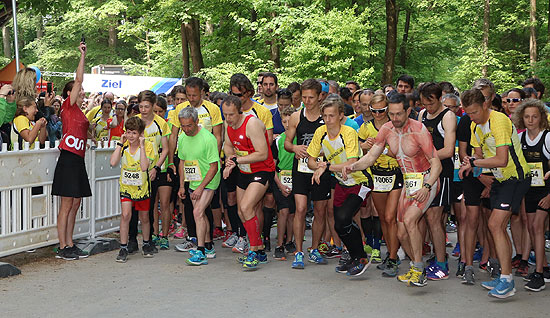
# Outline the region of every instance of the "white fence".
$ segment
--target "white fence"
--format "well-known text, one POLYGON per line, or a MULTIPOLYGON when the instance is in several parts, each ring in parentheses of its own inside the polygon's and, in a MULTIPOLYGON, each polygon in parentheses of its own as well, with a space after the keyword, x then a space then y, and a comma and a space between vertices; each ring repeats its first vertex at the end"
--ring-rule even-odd
MULTIPOLYGON (((0 257, 17 253, 58 243, 56 224, 60 198, 51 195, 51 188, 57 160, 60 152, 57 147, 49 149, 40 149, 36 143, 35 150, 30 150, 26 143, 23 150, 19 151, 0 152, 0 257)), ((84 198, 77 214, 74 234, 74 238, 94 238, 101 235, 118 230, 120 213, 119 186, 118 180, 120 173, 120 167, 110 167, 110 156, 114 149, 114 143, 109 147, 100 146, 96 149, 88 149, 85 157, 86 167, 92 192, 92 197, 84 198)), ((18 150, 17 145, 13 147, 18 150)))

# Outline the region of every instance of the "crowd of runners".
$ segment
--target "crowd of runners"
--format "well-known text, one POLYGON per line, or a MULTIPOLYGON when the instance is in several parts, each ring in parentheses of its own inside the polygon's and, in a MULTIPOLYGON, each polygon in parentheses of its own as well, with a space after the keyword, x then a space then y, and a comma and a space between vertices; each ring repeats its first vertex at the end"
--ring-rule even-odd
MULTIPOLYGON (((108 92, 93 100, 87 108, 81 87, 86 45, 81 44, 81 64, 75 81, 64 89, 60 115, 63 125, 62 152, 55 175, 54 194, 62 196, 59 258, 72 260, 88 256, 71 242, 74 214, 82 196, 92 195, 85 189, 66 192, 73 187, 65 169, 79 170, 68 154, 84 156, 76 140, 117 141, 110 165, 121 165, 120 194, 122 209, 118 262, 124 262, 138 250, 138 222, 141 226, 143 257, 152 257, 161 250, 170 250, 169 235, 182 240, 173 249, 188 254, 187 265, 206 265, 216 257, 215 241, 241 255, 237 260, 246 271, 256 269, 271 260, 288 261, 291 269, 304 269, 307 264, 327 264, 327 259, 339 258, 335 271, 353 277, 363 275, 374 263, 382 276, 393 277, 409 286, 424 287, 429 282, 459 277, 463 284, 476 285, 476 272, 487 271, 493 279, 479 284, 499 299, 515 295, 514 275, 523 279, 527 290, 541 291, 550 280, 550 271, 545 253, 550 205, 550 164, 549 108, 541 100, 545 86, 536 78, 527 78, 521 87, 498 93, 490 79, 476 79, 470 89, 459 92, 450 82, 415 83, 413 76, 401 75, 394 85, 364 89, 351 80, 342 87, 335 81, 314 78, 280 87, 275 73, 260 73, 255 86, 245 74, 232 75, 227 93, 210 91, 207 81, 193 76, 164 96, 147 90, 121 100, 108 92), (456 232, 458 241, 449 254, 447 232, 456 232), (304 246, 306 229, 312 229, 312 240, 304 246), (450 273, 449 262, 458 261, 457 273, 450 273), (83 125, 77 137, 69 133, 83 125), (381 245, 387 246, 385 255, 381 253, 381 245)), ((47 123, 34 122, 34 111, 18 105, 19 114, 27 119, 14 119, 15 138, 30 134, 45 140, 41 129, 47 123)), ((6 103, 6 92, 0 90, 0 102, 6 103)))

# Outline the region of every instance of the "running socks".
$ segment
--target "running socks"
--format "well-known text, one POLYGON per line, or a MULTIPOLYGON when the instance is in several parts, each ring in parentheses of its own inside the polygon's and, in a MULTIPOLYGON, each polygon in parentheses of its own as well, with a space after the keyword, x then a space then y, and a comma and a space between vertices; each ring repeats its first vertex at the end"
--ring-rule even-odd
POLYGON ((244 222, 244 226, 249 237, 249 240, 250 246, 262 246, 263 244, 260 234, 259 223, 257 216, 254 216, 253 218, 244 222))
POLYGON ((205 247, 206 249, 211 250, 213 247, 213 242, 205 242, 205 247))
POLYGON ((273 218, 275 214, 275 209, 271 208, 263 207, 264 219, 263 227, 262 231, 263 237, 269 240, 270 239, 270 235, 271 227, 273 222, 273 218))
POLYGON ((370 217, 366 217, 368 218, 360 218, 361 224, 362 229, 365 236, 366 242, 366 244, 372 247, 373 247, 373 242, 374 238, 373 233, 373 229, 374 223, 372 218, 370 217))
POLYGON ((120 244, 120 248, 123 249, 127 250, 128 248, 128 244, 120 244))
POLYGON ((239 237, 243 237, 246 235, 246 231, 238 215, 238 210, 237 205, 232 205, 234 206, 228 206, 227 209, 228 217, 231 224, 231 226, 233 230, 239 237))
POLYGON ((373 230, 373 245, 370 246, 374 249, 380 250, 381 244, 382 234, 382 230, 380 220, 378 216, 373 216, 372 219, 373 227, 372 232, 373 230))

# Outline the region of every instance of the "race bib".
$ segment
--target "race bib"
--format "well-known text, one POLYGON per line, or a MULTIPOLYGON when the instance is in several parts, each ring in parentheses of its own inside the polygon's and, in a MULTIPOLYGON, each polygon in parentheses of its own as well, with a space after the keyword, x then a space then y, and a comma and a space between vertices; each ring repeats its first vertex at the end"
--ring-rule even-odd
POLYGON ((185 160, 184 163, 184 167, 185 181, 200 181, 202 180, 202 176, 198 162, 198 160, 185 160))
MULTIPOLYGON (((252 173, 252 171, 250 165, 251 164, 238 164, 238 168, 243 172, 248 173, 252 173)), ((248 152, 246 151, 235 150, 238 157, 242 157, 248 155, 248 152)))
POLYGON ((290 170, 282 170, 279 174, 279 178, 282 184, 287 187, 291 189, 292 189, 292 171, 290 170))
POLYGON ((407 198, 411 198, 414 193, 422 188, 423 184, 424 176, 422 173, 405 173, 404 176, 405 185, 406 193, 407 198))
MULTIPOLYGON (((298 171, 304 173, 314 173, 314 171, 309 168, 308 165, 308 161, 309 157, 304 158, 298 159, 298 171)), ((317 162, 321 162, 323 159, 323 157, 318 157, 317 160, 317 162)))
POLYGON ((502 171, 502 169, 500 168, 492 168, 490 169, 493 174, 495 178, 499 179, 503 179, 504 177, 502 171))
POLYGON ((373 174, 374 187, 374 191, 379 192, 388 192, 392 190, 393 189, 396 177, 395 175, 388 176, 374 175, 373 174))
POLYGON ((122 184, 130 186, 141 186, 143 185, 142 174, 140 171, 134 171, 122 170, 121 177, 122 175, 122 184))
POLYGON ((531 186, 536 187, 541 187, 545 186, 544 175, 542 164, 542 162, 535 162, 531 163, 528 163, 529 166, 531 171, 531 178, 532 176, 531 182, 531 186))
POLYGON ((455 147, 455 151, 453 159, 454 167, 455 170, 459 170, 461 165, 461 164, 459 156, 459 151, 458 147, 455 147))

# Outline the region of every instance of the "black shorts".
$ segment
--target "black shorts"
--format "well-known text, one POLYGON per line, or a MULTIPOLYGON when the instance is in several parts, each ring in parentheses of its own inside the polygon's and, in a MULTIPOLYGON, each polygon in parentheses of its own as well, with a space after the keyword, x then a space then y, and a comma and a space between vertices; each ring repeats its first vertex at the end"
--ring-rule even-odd
POLYGON ((61 150, 60 156, 59 156, 55 170, 54 175, 51 194, 53 195, 76 198, 89 197, 92 195, 87 173, 86 171, 84 158, 69 151, 61 150))
POLYGON ((388 169, 378 168, 373 166, 371 169, 374 184, 373 188, 373 192, 380 193, 387 193, 393 190, 402 189, 404 182, 403 176, 400 168, 396 168, 388 169))
POLYGON ((273 181, 273 187, 272 185, 273 190, 273 194, 277 207, 278 211, 287 208, 289 209, 289 213, 293 214, 296 210, 294 195, 292 191, 287 197, 284 196, 278 186, 273 181))
POLYGON ((240 173, 238 177, 237 186, 241 189, 246 190, 249 184, 255 182, 261 183, 263 185, 269 185, 273 180, 274 176, 274 172, 259 171, 251 174, 240 173))
POLYGON ((519 214, 522 200, 530 188, 531 182, 531 178, 529 177, 524 179, 509 179, 502 182, 495 179, 491 187, 490 200, 492 209, 496 209, 510 211, 515 215, 519 214))
POLYGON ((172 169, 170 169, 166 172, 157 173, 156 179, 151 183, 152 187, 161 187, 165 186, 174 187, 179 184, 178 180, 176 176, 176 175, 171 173, 172 169), (172 181, 168 181, 167 177, 169 173, 172 181))
POLYGON ((541 208, 538 204, 540 201, 542 199, 550 193, 550 189, 543 187, 531 187, 528 191, 525 196, 525 208, 527 213, 536 213, 537 210, 541 210, 546 212, 550 212, 550 209, 541 208))
POLYGON ((294 194, 299 194, 304 195, 310 197, 312 201, 319 201, 326 200, 330 199, 331 195, 331 174, 326 172, 321 176, 320 181, 320 185, 316 183, 312 184, 312 178, 313 174, 298 172, 297 170, 293 170, 292 175, 292 188, 294 194))
POLYGON ((485 208, 489 210, 492 210, 491 204, 491 200, 488 198, 482 198, 481 197, 480 202, 481 207, 485 208))
POLYGON ((210 205, 210 208, 214 210, 214 209, 218 209, 221 208, 220 202, 221 196, 221 187, 218 187, 214 193, 214 195, 210 205))
POLYGON ((450 209, 450 188, 451 178, 447 177, 443 177, 439 177, 440 188, 438 193, 430 205, 430 207, 443 207, 447 210, 450 209))
POLYGON ((463 196, 463 182, 461 181, 453 181, 451 182, 450 191, 450 197, 451 203, 460 203, 463 196))
POLYGON ((234 192, 236 191, 237 183, 238 185, 239 175, 241 174, 239 169, 237 168, 239 167, 234 167, 236 168, 233 168, 231 173, 227 179, 225 179, 225 185, 228 193, 229 192, 234 192))
POLYGON ((470 175, 465 177, 462 182, 463 184, 462 189, 463 187, 465 204, 467 206, 479 206, 481 203, 481 194, 485 187, 479 180, 479 179, 470 175))

